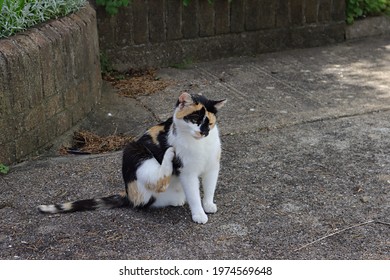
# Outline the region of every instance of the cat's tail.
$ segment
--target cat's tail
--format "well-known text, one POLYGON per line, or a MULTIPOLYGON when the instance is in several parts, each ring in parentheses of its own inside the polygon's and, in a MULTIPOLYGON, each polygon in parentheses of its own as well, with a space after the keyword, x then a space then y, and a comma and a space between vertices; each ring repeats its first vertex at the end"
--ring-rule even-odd
POLYGON ((131 206, 131 204, 127 197, 125 193, 121 194, 112 195, 107 197, 90 199, 80 200, 72 202, 68 202, 59 204, 45 205, 39 205, 38 210, 42 213, 64 213, 80 211, 87 211, 99 209, 105 209, 125 207, 131 206))

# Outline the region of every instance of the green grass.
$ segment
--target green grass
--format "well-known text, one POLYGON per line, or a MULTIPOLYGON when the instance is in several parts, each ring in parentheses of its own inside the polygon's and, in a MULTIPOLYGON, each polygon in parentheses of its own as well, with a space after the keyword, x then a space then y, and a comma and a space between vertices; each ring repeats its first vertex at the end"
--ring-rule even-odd
POLYGON ((355 19, 363 18, 367 16, 377 15, 384 14, 390 15, 390 0, 347 0, 346 15, 346 20, 348 24, 352 24, 355 19))
POLYGON ((5 38, 11 36, 27 29, 28 28, 51 19, 61 17, 76 11, 87 3, 87 0, 0 0, 0 38, 5 38))
POLYGON ((186 69, 191 68, 191 65, 195 62, 190 58, 186 58, 180 63, 179 63, 171 65, 171 67, 178 69, 186 69))
POLYGON ((4 175, 8 173, 9 171, 9 167, 5 165, 0 163, 0 174, 4 174, 4 175))

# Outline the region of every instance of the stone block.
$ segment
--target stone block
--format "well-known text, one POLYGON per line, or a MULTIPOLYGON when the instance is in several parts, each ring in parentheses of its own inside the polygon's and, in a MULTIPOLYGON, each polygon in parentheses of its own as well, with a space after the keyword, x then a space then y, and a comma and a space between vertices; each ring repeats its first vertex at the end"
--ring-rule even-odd
POLYGON ((199 23, 197 15, 198 11, 198 0, 191 0, 188 6, 183 6, 182 23, 182 33, 184 38, 186 39, 191 38, 195 38, 199 36, 199 23))
MULTIPOLYGON (((88 64, 84 62, 87 58, 86 50, 87 50, 89 45, 86 41, 81 35, 85 32, 85 24, 76 16, 72 16, 72 18, 68 17, 63 18, 52 24, 55 26, 57 31, 61 34, 62 40, 61 47, 63 52, 68 55, 62 60, 63 64, 62 66, 66 75, 64 78, 69 86, 76 80, 84 76, 85 70, 86 72, 88 68, 88 64), (80 48, 81 45, 85 46, 80 49, 80 48), (82 51, 74 51, 79 49, 82 51), (77 54, 79 54, 77 58, 77 54)), ((61 91, 65 91, 68 89, 66 88, 60 88, 61 91)))
POLYGON ((52 66, 52 59, 54 55, 52 49, 51 41, 47 38, 37 29, 33 29, 35 32, 28 32, 27 35, 30 40, 37 46, 39 50, 40 64, 41 68, 42 94, 43 98, 53 95, 55 92, 55 79, 50 70, 52 66))
MULTIPOLYGON (((43 34, 51 44, 51 51, 52 57, 49 58, 51 62, 49 65, 49 68, 45 69, 49 74, 53 76, 54 81, 55 89, 51 94, 55 94, 68 86, 68 81, 63 79, 67 74, 66 70, 63 68, 65 63, 63 62, 68 58, 64 56, 61 34, 54 28, 50 25, 43 25, 40 29, 41 34, 43 34)), ((49 91, 45 95, 49 96, 49 91)))
POLYGON ((275 26, 276 9, 277 7, 275 1, 269 0, 251 0, 246 2, 245 12, 246 16, 245 22, 246 30, 252 31, 271 28, 275 26))
POLYGON ((318 14, 318 21, 321 22, 329 22, 331 19, 332 1, 333 0, 320 0, 318 14))
POLYGON ((211 36, 215 34, 215 30, 214 28, 215 24, 214 22, 215 18, 214 13, 214 5, 209 3, 207 0, 199 0, 199 35, 200 37, 204 37, 211 36))
POLYGON ((244 31, 245 29, 245 17, 244 8, 245 8, 244 4, 244 0, 235 0, 230 3, 230 32, 234 33, 238 33, 244 31))
POLYGON ((6 59, 7 63, 7 74, 9 90, 8 90, 12 108, 12 113, 17 114, 29 109, 30 105, 29 98, 26 98, 26 93, 28 90, 28 85, 25 81, 25 75, 21 69, 24 69, 24 55, 22 50, 16 46, 14 41, 9 39, 2 39, 0 46, 0 51, 6 59))
POLYGON ((229 23, 230 21, 230 6, 228 1, 224 0, 216 0, 214 1, 215 13, 215 33, 218 34, 224 34, 229 33, 230 29, 229 23))
POLYGON ((23 66, 19 69, 19 73, 23 78, 22 84, 20 85, 22 90, 20 98, 28 99, 29 104, 29 108, 33 108, 43 103, 42 77, 42 72, 40 52, 39 47, 27 36, 14 36, 12 40, 17 48, 19 49, 20 53, 19 57, 23 66))
POLYGON ((70 88, 66 91, 64 93, 64 107, 68 109, 71 109, 78 101, 79 92, 77 91, 75 87, 71 87, 73 88, 70 88))
POLYGON ((274 1, 276 2, 276 26, 279 27, 285 27, 289 26, 291 20, 290 19, 290 14, 289 9, 290 9, 289 5, 289 1, 283 0, 274 1))
POLYGON ((291 19, 291 23, 295 25, 302 25, 304 21, 304 0, 290 0, 291 19))
POLYGON ((72 124, 75 125, 81 120, 83 119, 85 115, 85 111, 86 111, 83 104, 79 103, 77 103, 72 107, 71 114, 72 124))
POLYGON ((318 19, 318 12, 319 4, 319 0, 311 0, 305 2, 305 15, 306 23, 316 23, 318 19))
POLYGON ((46 119, 45 113, 45 109, 43 105, 38 105, 40 106, 36 106, 32 109, 24 114, 24 126, 26 130, 26 131, 30 131, 38 127, 43 125, 46 119))
POLYGON ((148 30, 149 30, 148 23, 148 11, 146 3, 144 0, 134 0, 132 3, 133 15, 134 39, 134 43, 137 44, 143 44, 148 42, 149 41, 148 30))
POLYGON ((38 141, 39 136, 35 130, 29 132, 27 132, 23 135, 15 139, 15 150, 16 158, 21 159, 21 158, 25 158, 33 153, 37 151, 37 147, 39 147, 39 139, 38 141))
POLYGON ((149 35, 149 39, 151 43, 154 43, 161 42, 165 41, 165 8, 164 1, 149 1, 148 4, 149 8, 148 10, 149 12, 148 17, 149 35))
MULTIPOLYGON (((99 30, 99 41, 100 47, 104 50, 110 49, 115 47, 120 39, 118 41, 117 37, 118 33, 122 34, 125 30, 118 31, 118 22, 117 17, 121 17, 122 20, 122 14, 124 9, 129 9, 127 8, 120 9, 118 16, 108 16, 105 10, 102 6, 97 6, 96 10, 97 18, 97 26, 99 30)), ((132 17, 130 17, 126 20, 130 21, 129 25, 133 27, 132 17)), ((132 41, 129 42, 132 43, 132 41)))
POLYGON ((12 126, 12 134, 13 138, 17 138, 21 136, 25 133, 26 130, 24 125, 25 115, 27 112, 25 111, 21 113, 15 113, 11 116, 9 116, 9 124, 11 128, 12 126))
POLYGON ((60 112, 64 109, 63 97, 62 94, 57 94, 48 98, 45 103, 45 110, 46 118, 49 119, 60 112))
POLYGON ((2 147, 0 150, 0 163, 7 165, 9 165, 15 162, 16 162, 17 158, 16 159, 15 142, 13 139, 12 141, 4 143, 1 143, 2 147))
POLYGON ((332 3, 332 7, 331 16, 332 20, 337 21, 345 21, 346 17, 345 15, 346 11, 346 1, 344 0, 333 0, 332 3))
MULTIPOLYGON (((134 33, 132 16, 133 8, 131 4, 126 7, 119 9, 117 16, 111 17, 113 22, 110 26, 112 27, 110 33, 114 44, 123 47, 127 46, 133 43, 133 35, 134 33)), ((104 36, 107 34, 98 34, 104 36)), ((96 28, 95 31, 96 33, 96 28)))
POLYGON ((8 115, 12 114, 12 91, 10 87, 9 86, 9 71, 7 65, 7 61, 5 55, 0 52, 0 120, 4 118, 8 115))
POLYGON ((71 128, 73 124, 72 123, 72 115, 70 111, 64 110, 55 116, 54 119, 56 126, 56 135, 59 136, 61 135, 71 128))
POLYGON ((3 148, 4 146, 4 144, 13 140, 13 131, 12 118, 8 116, 2 116, 0 119, 0 132, 1 130, 0 137, 0 144, 3 148))
POLYGON ((258 0, 249 0, 245 1, 245 28, 247 31, 251 31, 258 30, 258 24, 259 8, 259 4, 258 0))
POLYGON ((181 23, 183 5, 181 0, 170 0, 166 1, 166 36, 167 40, 174 40, 179 39, 183 37, 181 29, 182 21, 181 23))
POLYGON ((258 29, 267 29, 275 27, 276 21, 276 5, 275 1, 271 0, 260 0, 259 3, 259 8, 258 25, 258 29))

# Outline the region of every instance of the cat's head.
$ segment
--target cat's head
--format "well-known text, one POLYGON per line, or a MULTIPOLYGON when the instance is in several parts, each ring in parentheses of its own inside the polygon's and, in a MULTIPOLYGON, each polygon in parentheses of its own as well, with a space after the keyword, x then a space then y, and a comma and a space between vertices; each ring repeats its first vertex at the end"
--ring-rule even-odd
POLYGON ((195 139, 200 139, 208 136, 209 132, 215 127, 216 123, 216 115, 218 110, 226 104, 226 99, 221 100, 217 101, 208 99, 202 95, 194 94, 190 94, 184 91, 179 97, 176 106, 174 114, 175 124, 183 131, 192 135, 195 139))

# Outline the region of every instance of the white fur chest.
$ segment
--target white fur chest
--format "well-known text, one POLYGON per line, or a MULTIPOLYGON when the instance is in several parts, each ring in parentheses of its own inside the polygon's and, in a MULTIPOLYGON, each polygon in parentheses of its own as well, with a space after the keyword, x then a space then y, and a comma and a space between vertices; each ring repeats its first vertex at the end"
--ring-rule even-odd
POLYGON ((219 164, 219 156, 221 151, 221 147, 218 129, 216 125, 210 132, 208 136, 204 138, 200 139, 196 139, 189 135, 170 135, 169 140, 170 144, 174 147, 177 155, 181 160, 183 165, 181 172, 184 173, 190 173, 195 174, 199 176, 214 165, 219 164))

